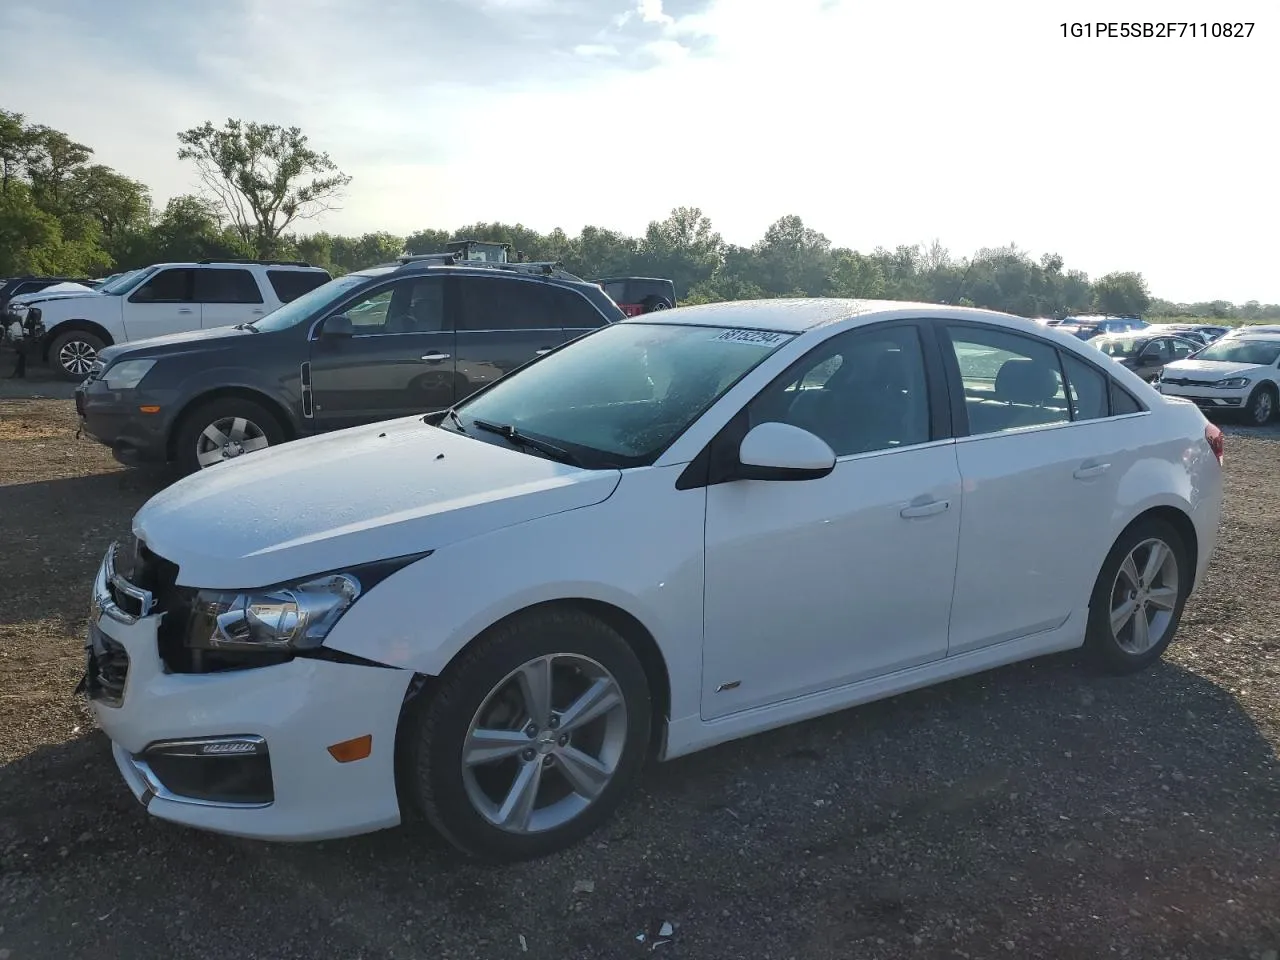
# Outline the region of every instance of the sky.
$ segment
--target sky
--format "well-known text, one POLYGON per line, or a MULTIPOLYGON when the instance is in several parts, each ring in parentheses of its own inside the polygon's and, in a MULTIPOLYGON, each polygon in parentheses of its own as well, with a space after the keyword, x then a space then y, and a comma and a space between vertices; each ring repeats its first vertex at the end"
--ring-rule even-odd
POLYGON ((1236 22, 1255 22, 1250 37, 1065 38, 1061 22, 1204 22, 1210 5, 1172 0, 1137 0, 1051 4, 1012 0, 493 0, 169 0, 6 0, 0 7, 0 104, 94 147, 96 159, 150 185, 157 204, 198 186, 192 167, 177 158, 177 131, 229 117, 298 126, 353 179, 339 209, 303 227, 345 233, 387 230, 397 234, 495 220, 575 233, 588 223, 637 234, 676 206, 699 206, 729 243, 753 244, 778 217, 795 213, 837 245, 862 250, 938 240, 956 256, 1012 242, 1036 255, 1054 251, 1094 278, 1112 270, 1141 270, 1154 295, 1177 301, 1280 302, 1275 62, 1280 62, 1280 16, 1270 2, 1234 0, 1220 8, 1236 22))

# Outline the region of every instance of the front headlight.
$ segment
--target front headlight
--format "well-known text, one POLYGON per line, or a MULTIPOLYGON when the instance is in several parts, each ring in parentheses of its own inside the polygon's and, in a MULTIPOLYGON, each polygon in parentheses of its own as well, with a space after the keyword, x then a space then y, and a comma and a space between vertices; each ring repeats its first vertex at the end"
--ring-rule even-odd
POLYGON ((1213 388, 1226 389, 1238 389, 1246 387, 1250 384, 1250 380, 1246 377, 1234 377, 1220 380, 1212 384, 1213 388))
POLYGON ((323 576, 293 585, 261 591, 199 591, 193 603, 191 631, 188 638, 188 645, 197 649, 233 651, 297 650, 318 647, 336 623, 361 593, 361 584, 352 574, 337 574, 323 576))
POLYGON ((134 389, 154 365, 156 361, 152 359, 135 359, 121 361, 110 366, 103 372, 103 380, 108 388, 114 390, 134 389))
POLYGON ((30 306, 26 304, 16 304, 10 303, 8 307, 9 312, 15 316, 20 320, 29 312, 30 306))

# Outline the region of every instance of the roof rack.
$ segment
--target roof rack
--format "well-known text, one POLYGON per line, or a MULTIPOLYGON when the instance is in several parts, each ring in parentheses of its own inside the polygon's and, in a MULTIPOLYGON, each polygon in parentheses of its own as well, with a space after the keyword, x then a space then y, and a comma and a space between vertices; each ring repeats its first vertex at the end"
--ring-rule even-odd
POLYGON ((309 262, 301 260, 289 260, 246 258, 206 258, 196 262, 202 265, 229 263, 234 264, 253 264, 275 266, 285 266, 308 267, 313 266, 309 262))
POLYGON ((402 268, 425 263, 434 263, 471 269, 513 272, 529 275, 554 277, 558 279, 582 282, 582 278, 565 270, 561 261, 494 262, 464 259, 453 253, 437 253, 433 254, 404 255, 396 259, 402 268))

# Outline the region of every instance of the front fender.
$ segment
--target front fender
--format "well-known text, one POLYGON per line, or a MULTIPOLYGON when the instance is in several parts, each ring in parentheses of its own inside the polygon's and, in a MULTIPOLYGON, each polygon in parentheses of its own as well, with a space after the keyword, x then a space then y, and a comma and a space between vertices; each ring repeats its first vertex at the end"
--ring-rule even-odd
MULTIPOLYGON (((439 675, 472 640, 502 619, 534 605, 559 600, 594 600, 627 612, 650 632, 664 658, 671 681, 672 717, 697 712, 701 678, 703 576, 702 555, 706 489, 675 491, 674 484, 684 465, 626 471, 614 495, 598 504, 507 527, 444 547, 379 583, 340 620, 324 643, 328 647, 429 675, 439 675)), ((387 556, 404 555, 406 546, 387 545, 387 556)))

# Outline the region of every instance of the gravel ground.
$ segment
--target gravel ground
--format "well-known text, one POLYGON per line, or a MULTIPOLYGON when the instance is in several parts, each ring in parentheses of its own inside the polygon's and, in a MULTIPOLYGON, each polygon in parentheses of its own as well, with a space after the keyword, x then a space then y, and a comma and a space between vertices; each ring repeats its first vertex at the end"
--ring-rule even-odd
POLYGON ((67 395, 63 384, 0 383, 0 960, 84 956, 111 958, 603 958, 607 957, 770 958, 1196 957, 1276 960, 1280 942, 1280 606, 1275 543, 1280 524, 1280 431, 1231 430, 1227 452, 1228 502, 1218 560, 1188 607, 1179 641, 1160 666, 1134 678, 1097 680, 1066 656, 1010 667, 725 746, 650 769, 638 793, 608 828, 570 853, 503 870, 463 864, 425 831, 404 828, 342 842, 292 846, 259 844, 197 833, 149 819, 118 779, 105 740, 70 693, 79 676, 88 584, 107 539, 126 532, 130 515, 170 477, 117 468, 102 447, 74 439, 74 416, 67 395))

